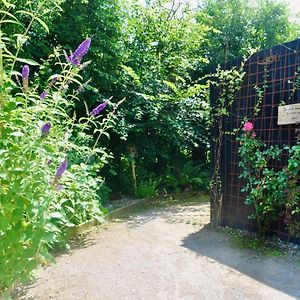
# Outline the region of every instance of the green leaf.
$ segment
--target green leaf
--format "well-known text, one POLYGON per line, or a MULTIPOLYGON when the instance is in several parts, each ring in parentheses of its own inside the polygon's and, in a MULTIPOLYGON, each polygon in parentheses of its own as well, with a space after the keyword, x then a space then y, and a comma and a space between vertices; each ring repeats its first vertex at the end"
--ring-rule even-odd
MULTIPOLYGON (((12 18, 16 21, 18 22, 18 19, 12 14, 7 11, 1 10, 0 9, 0 14, 4 14, 12 18)), ((11 5, 9 3, 3 0, 2 1, 4 4, 4 6, 6 2, 6 5, 11 5)))
POLYGON ((15 72, 14 70, 8 73, 10 74, 8 75, 13 76, 13 75, 21 77, 22 75, 20 72, 16 71, 15 72))
POLYGON ((50 253, 46 252, 43 252, 39 254, 39 260, 42 261, 40 262, 44 264, 55 263, 55 259, 50 253))
POLYGON ((34 66, 39 66, 40 64, 32 59, 28 59, 18 58, 16 60, 23 63, 34 66))
POLYGON ((49 32, 49 28, 45 22, 41 19, 37 17, 35 17, 35 21, 36 19, 44 29, 45 29, 48 34, 49 32))
POLYGON ((28 11, 23 10, 19 10, 15 12, 18 14, 23 14, 28 15, 34 18, 34 14, 28 11))
POLYGON ((64 219, 65 217, 62 213, 58 212, 53 212, 49 214, 51 218, 58 219, 64 219))
POLYGON ((7 20, 2 20, 1 19, 0 24, 7 23, 9 23, 18 25, 22 26, 22 24, 16 21, 12 20, 11 20, 5 19, 7 20))
POLYGON ((178 87, 177 89, 176 85, 169 81, 165 80, 163 80, 164 84, 166 84, 173 92, 177 94, 178 92, 178 87))
POLYGON ((137 85, 141 85, 140 78, 136 72, 130 67, 129 66, 121 65, 121 68, 133 79, 135 84, 137 85))
POLYGON ((17 132, 13 132, 9 134, 12 136, 19 137, 24 136, 24 134, 22 132, 18 131, 17 132))

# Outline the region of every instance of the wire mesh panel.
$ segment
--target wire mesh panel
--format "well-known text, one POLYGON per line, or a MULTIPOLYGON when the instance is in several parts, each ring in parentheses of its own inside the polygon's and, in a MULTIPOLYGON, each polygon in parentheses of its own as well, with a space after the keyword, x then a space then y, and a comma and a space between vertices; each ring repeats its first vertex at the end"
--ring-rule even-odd
MULTIPOLYGON (((239 93, 230 110, 230 115, 224 122, 223 126, 225 131, 231 131, 236 128, 240 128, 242 123, 245 118, 253 123, 255 132, 268 147, 276 144, 282 147, 295 144, 296 140, 296 135, 295 130, 300 124, 282 125, 277 125, 278 117, 278 108, 280 104, 291 104, 300 103, 300 91, 297 86, 298 70, 300 70, 300 40, 296 40, 288 43, 276 46, 270 49, 259 52, 255 54, 245 63, 244 68, 245 74, 243 83, 239 93), (255 116, 254 110, 260 98, 259 97, 257 88, 263 92, 263 99, 260 112, 255 116)), ((248 217, 251 212, 251 207, 244 205, 246 194, 240 191, 244 184, 243 180, 239 178, 241 171, 239 164, 238 148, 239 144, 236 140, 236 136, 232 135, 224 135, 222 142, 220 165, 220 171, 223 193, 223 198, 221 210, 220 225, 255 231, 255 227, 248 217)), ((271 232, 283 238, 287 237, 286 229, 281 217, 278 223, 272 224, 271 232)), ((279 169, 285 166, 287 161, 287 153, 282 155, 281 160, 272 162, 272 166, 279 169)), ((216 89, 211 89, 211 104, 213 107, 217 100, 218 92, 216 89)), ((214 156, 215 142, 212 138, 212 169, 216 161, 214 156)), ((237 60, 229 65, 225 65, 227 70, 234 66, 239 66, 242 62, 237 60)), ((212 128, 212 136, 216 135, 216 128, 212 128)))

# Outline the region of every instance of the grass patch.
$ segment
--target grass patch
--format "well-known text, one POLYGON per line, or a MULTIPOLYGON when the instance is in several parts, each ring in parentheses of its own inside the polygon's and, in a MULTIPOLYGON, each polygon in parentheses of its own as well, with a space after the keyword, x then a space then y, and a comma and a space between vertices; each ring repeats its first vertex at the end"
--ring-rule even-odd
POLYGON ((292 258, 299 262, 300 262, 300 253, 299 246, 293 244, 289 244, 277 238, 271 239, 264 239, 258 238, 256 234, 243 231, 237 229, 233 229, 225 226, 222 230, 230 236, 235 246, 242 249, 249 249, 255 251, 257 254, 266 256, 275 257, 287 257, 292 258))

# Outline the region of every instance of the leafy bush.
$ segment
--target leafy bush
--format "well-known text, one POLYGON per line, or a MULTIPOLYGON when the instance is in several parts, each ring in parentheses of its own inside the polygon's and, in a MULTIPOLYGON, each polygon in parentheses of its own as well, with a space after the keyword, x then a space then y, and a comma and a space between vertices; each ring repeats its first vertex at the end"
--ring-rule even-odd
POLYGON ((114 130, 115 135, 123 138, 124 142, 117 139, 111 139, 110 147, 116 159, 114 168, 117 174, 114 179, 107 173, 112 189, 118 189, 124 192, 134 194, 133 182, 130 165, 125 166, 124 157, 126 161, 130 155, 129 146, 133 146, 137 150, 134 158, 138 182, 148 182, 151 177, 156 178, 163 175, 170 166, 172 175, 177 161, 187 161, 185 160, 205 161, 209 132, 208 121, 209 117, 208 88, 206 81, 199 79, 199 71, 207 65, 207 61, 203 54, 202 45, 206 39, 206 35, 212 28, 195 22, 195 14, 187 8, 182 11, 182 15, 174 14, 155 1, 142 6, 135 2, 126 8, 126 25, 124 41, 125 55, 122 62, 119 79, 121 92, 128 100, 118 112, 118 122, 114 130), (123 163, 122 169, 119 167, 123 163))
POLYGON ((188 161, 179 166, 173 167, 169 167, 164 175, 161 177, 159 186, 166 189, 167 192, 175 192, 179 193, 187 190, 191 191, 192 190, 207 190, 209 186, 210 177, 208 169, 206 165, 197 165, 192 161, 188 161))
POLYGON ((58 193, 58 197, 51 204, 50 208, 52 212, 50 215, 53 223, 57 225, 62 229, 66 227, 73 227, 74 225, 78 225, 90 220, 96 220, 103 222, 103 216, 105 211, 101 206, 102 202, 98 194, 99 187, 103 184, 103 179, 100 177, 92 177, 88 166, 83 163, 79 165, 72 165, 69 172, 67 172, 62 181, 62 190, 58 193))
POLYGON ((286 167, 279 169, 272 167, 272 162, 280 159, 283 152, 277 145, 267 148, 255 134, 252 122, 245 122, 241 137, 237 139, 240 143, 239 154, 241 158, 239 165, 243 168, 240 177, 245 179, 245 184, 242 191, 247 193, 245 201, 246 204, 254 207, 254 213, 250 214, 249 218, 255 221, 260 236, 264 236, 268 230, 272 221, 278 221, 282 214, 281 212, 284 208, 284 220, 290 233, 294 235, 298 234, 299 222, 297 218, 300 212, 299 205, 299 173, 300 147, 299 143, 291 148, 287 146, 285 148, 289 153, 288 163, 286 167))
POLYGON ((110 156, 105 149, 98 146, 100 138, 108 135, 106 131, 114 125, 114 112, 118 105, 111 104, 109 100, 102 102, 90 112, 85 102, 87 116, 79 119, 72 112, 75 101, 79 100, 80 91, 84 86, 81 82, 80 72, 85 65, 81 63, 88 50, 91 42, 88 38, 71 55, 61 54, 57 49, 52 57, 56 59, 56 67, 61 69, 60 73, 51 75, 47 83, 41 82, 36 74, 33 82, 32 72, 39 70, 39 64, 31 59, 18 57, 29 38, 28 33, 32 26, 42 25, 46 31, 48 26, 39 18, 40 9, 45 1, 40 3, 35 11, 15 11, 15 6, 4 0, 0 12, 3 22, 22 30, 23 26, 17 17, 22 16, 30 19, 27 27, 23 33, 10 36, 1 28, 0 33, 1 42, 0 53, 0 151, 1 156, 0 171, 0 293, 8 290, 15 282, 27 279, 38 264, 53 261, 48 248, 59 241, 65 227, 73 226, 91 219, 97 219, 101 221, 104 213, 98 192, 103 182, 99 172, 110 156), (105 118, 99 119, 99 114, 107 107, 115 107, 105 118), (24 63, 21 73, 14 70, 24 63), (90 131, 97 137, 94 143, 90 131))
POLYGON ((150 179, 150 180, 142 182, 138 185, 137 190, 136 196, 139 198, 143 198, 157 196, 158 194, 157 188, 158 186, 158 182, 154 181, 150 179))

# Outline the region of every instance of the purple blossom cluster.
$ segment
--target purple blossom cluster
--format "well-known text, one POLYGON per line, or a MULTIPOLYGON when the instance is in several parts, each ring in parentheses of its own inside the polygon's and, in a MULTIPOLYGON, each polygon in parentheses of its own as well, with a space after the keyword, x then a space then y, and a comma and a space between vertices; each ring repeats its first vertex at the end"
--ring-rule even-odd
POLYGON ((103 102, 97 106, 97 107, 92 110, 91 114, 92 116, 96 116, 102 111, 106 108, 107 104, 107 101, 103 102))
POLYGON ((40 96, 40 100, 44 100, 48 95, 48 92, 47 91, 43 91, 40 96))
POLYGON ((65 160, 61 162, 57 169, 56 175, 55 176, 55 180, 57 180, 61 178, 63 174, 67 169, 68 165, 66 158, 65 160))
POLYGON ((22 73, 21 71, 22 76, 23 86, 23 90, 26 92, 28 89, 28 84, 30 69, 28 65, 24 65, 22 69, 22 73))
POLYGON ((28 79, 29 77, 30 69, 28 65, 24 65, 22 69, 22 78, 24 79, 28 79))
MULTIPOLYGON (((74 52, 67 58, 68 62, 69 62, 75 66, 79 66, 83 58, 87 53, 90 47, 91 43, 91 39, 87 38, 82 42, 74 52)), ((53 184, 57 184, 59 180, 62 176, 65 171, 67 170, 68 164, 67 160, 65 158, 59 165, 56 172, 53 184)), ((28 83, 29 79, 30 69, 28 65, 24 65, 21 72, 23 84, 23 90, 26 92, 28 89, 28 83)), ((45 122, 41 128, 41 138, 48 136, 49 133, 52 126, 50 122, 45 122)), ((107 101, 105 101, 92 110, 91 115, 96 116, 103 110, 104 110, 107 105, 107 101)), ((49 95, 47 90, 44 90, 40 95, 40 100, 43 100, 49 95)), ((50 86, 52 86, 58 79, 56 75, 51 81, 50 86)), ((53 162, 50 160, 46 163, 49 165, 53 162)), ((77 92, 81 92, 82 87, 81 86, 77 92)))
POLYGON ((69 62, 75 66, 79 66, 83 58, 87 53, 90 47, 91 43, 91 39, 89 38, 88 38, 82 42, 78 47, 67 59, 69 62))
POLYGON ((41 135, 42 137, 46 137, 48 135, 51 128, 51 123, 48 122, 44 124, 41 129, 41 135))

